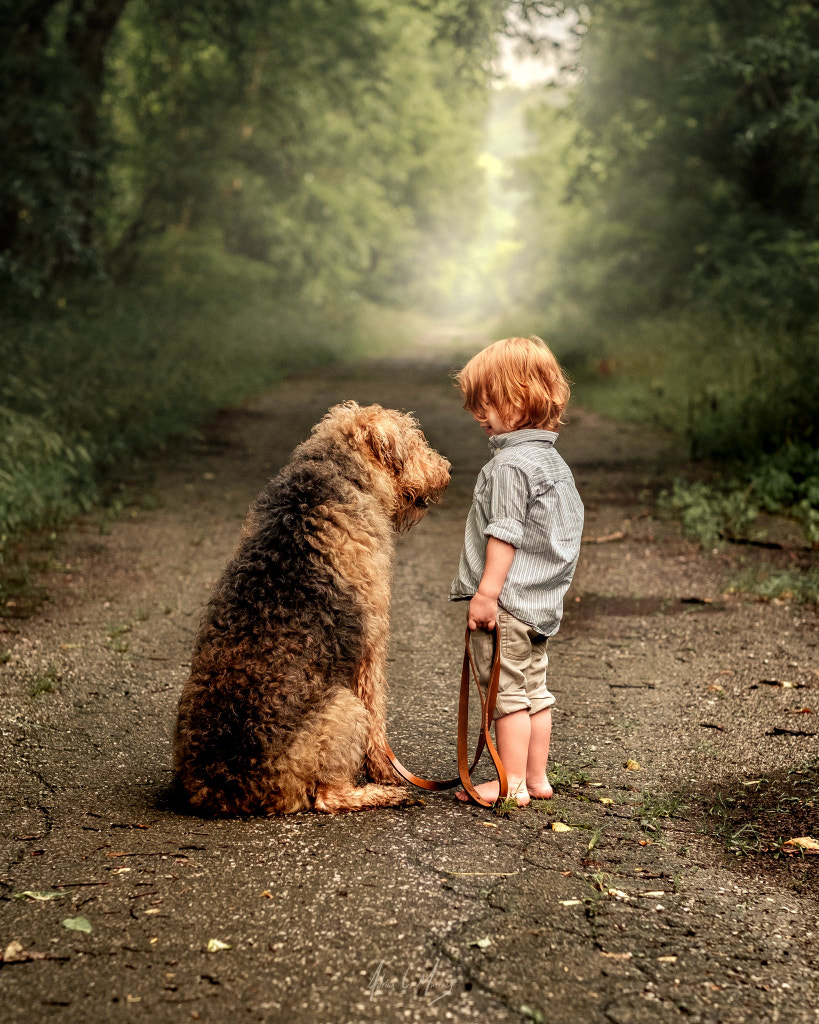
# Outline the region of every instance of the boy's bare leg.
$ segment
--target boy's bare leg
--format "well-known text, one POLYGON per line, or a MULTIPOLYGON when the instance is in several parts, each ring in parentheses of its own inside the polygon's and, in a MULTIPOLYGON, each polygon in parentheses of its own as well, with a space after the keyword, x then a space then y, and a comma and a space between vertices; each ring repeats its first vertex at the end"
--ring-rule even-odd
POLYGON ((528 749, 528 756, 526 768, 526 788, 531 798, 538 799, 550 799, 553 795, 553 790, 546 775, 552 724, 551 708, 545 708, 530 717, 531 734, 528 749))
MULTIPOLYGON (((495 722, 495 735, 498 752, 507 776, 508 795, 514 798, 519 806, 526 806, 530 801, 526 780, 531 730, 528 710, 521 710, 498 718, 495 722)), ((495 801, 499 796, 499 782, 495 780, 474 787, 484 800, 495 801)), ((465 802, 469 799, 463 789, 456 793, 457 798, 465 802)))

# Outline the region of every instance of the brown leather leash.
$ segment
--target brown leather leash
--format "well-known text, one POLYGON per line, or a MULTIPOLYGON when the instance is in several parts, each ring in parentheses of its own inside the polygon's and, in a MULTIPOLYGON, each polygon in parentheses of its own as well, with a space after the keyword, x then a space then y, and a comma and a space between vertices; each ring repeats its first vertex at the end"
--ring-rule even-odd
POLYGON ((458 777, 446 780, 436 780, 421 778, 408 771, 398 760, 388 744, 386 750, 389 759, 395 770, 406 780, 413 785, 423 789, 437 791, 452 788, 460 782, 470 799, 481 806, 490 807, 495 802, 485 800, 478 794, 471 781, 471 775, 478 763, 486 746, 495 767, 499 784, 499 799, 506 799, 508 792, 507 778, 502 764, 490 735, 490 730, 497 697, 500 671, 500 632, 497 624, 494 631, 495 639, 493 663, 486 695, 482 692, 470 647, 470 629, 466 629, 465 646, 460 689, 457 734, 458 777), (479 696, 481 708, 481 726, 474 756, 471 765, 468 758, 469 706, 470 674, 474 680, 479 696))

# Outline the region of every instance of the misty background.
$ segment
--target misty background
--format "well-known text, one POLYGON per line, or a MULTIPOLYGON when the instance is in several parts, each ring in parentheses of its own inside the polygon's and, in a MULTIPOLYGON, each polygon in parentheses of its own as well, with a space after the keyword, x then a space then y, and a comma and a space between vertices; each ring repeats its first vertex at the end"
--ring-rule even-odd
POLYGON ((819 379, 819 8, 797 0, 593 0, 579 5, 545 0, 208 0, 185 6, 167 0, 23 0, 2 5, 0 65, 0 560, 31 529, 53 527, 111 494, 136 459, 194 431, 220 408, 270 386, 286 372, 332 361, 411 351, 425 339, 477 335, 539 334, 550 343, 574 380, 575 400, 608 415, 678 432, 698 463, 663 501, 703 543, 751 535, 761 512, 780 512, 797 521, 808 543, 819 542, 816 390, 819 379))

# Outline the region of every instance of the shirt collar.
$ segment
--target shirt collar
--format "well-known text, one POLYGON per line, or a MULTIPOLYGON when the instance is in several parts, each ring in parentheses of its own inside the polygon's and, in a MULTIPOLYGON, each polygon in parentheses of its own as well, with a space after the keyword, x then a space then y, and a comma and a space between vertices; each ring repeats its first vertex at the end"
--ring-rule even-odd
POLYGON ((493 436, 488 439, 489 447, 493 455, 499 450, 520 444, 536 442, 543 443, 553 446, 558 436, 557 432, 541 429, 527 428, 493 436))

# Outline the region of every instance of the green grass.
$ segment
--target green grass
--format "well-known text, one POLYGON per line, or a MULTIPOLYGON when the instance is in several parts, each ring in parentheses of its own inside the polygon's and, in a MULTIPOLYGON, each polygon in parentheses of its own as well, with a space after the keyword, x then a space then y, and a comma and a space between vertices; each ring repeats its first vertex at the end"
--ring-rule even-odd
POLYGON ((819 371, 819 350, 816 324, 799 334, 750 322, 729 321, 712 314, 669 314, 602 331, 597 327, 566 341, 565 361, 575 381, 574 398, 604 415, 662 425, 687 439, 693 457, 749 461, 766 452, 800 444, 816 445, 815 386, 819 371))
POLYGON ((35 679, 29 691, 30 698, 35 699, 43 695, 54 691, 55 685, 61 677, 56 667, 50 665, 44 672, 35 679))
POLYGON ((754 528, 761 513, 786 516, 799 524, 808 543, 819 542, 819 451, 806 444, 789 445, 772 455, 763 455, 747 466, 735 466, 729 474, 718 482, 710 481, 676 479, 670 491, 661 492, 658 501, 659 508, 678 517, 686 534, 707 548, 723 540, 764 539, 764 535, 754 528))
POLYGON ((151 271, 127 286, 102 285, 59 295, 56 306, 17 320, 6 317, 0 323, 0 363, 6 371, 0 377, 0 563, 20 531, 57 525, 92 507, 110 483, 121 479, 135 460, 174 439, 189 437, 218 410, 272 385, 285 373, 356 356, 384 345, 372 316, 366 323, 361 308, 341 301, 333 306, 298 306, 277 292, 273 272, 258 263, 219 254, 216 247, 197 241, 156 250, 151 271))
POLYGON ((819 338, 817 325, 798 335, 752 323, 729 322, 714 316, 668 315, 609 330, 590 329, 584 337, 568 338, 564 359, 575 382, 572 400, 614 420, 644 423, 648 429, 663 427, 687 443, 691 457, 711 463, 678 481, 662 496, 661 507, 681 519, 686 534, 709 547, 722 540, 757 539, 759 513, 781 514, 799 523, 809 544, 819 541, 819 434, 815 412, 816 383, 819 378, 819 338))
POLYGON ((819 604, 819 569, 774 569, 752 568, 746 570, 732 581, 727 588, 727 592, 751 595, 763 601, 776 600, 790 600, 806 604, 819 604))
POLYGON ((582 769, 574 769, 564 764, 554 761, 548 768, 548 777, 554 791, 576 788, 587 784, 590 780, 589 775, 582 769))
POLYGON ((681 793, 676 793, 657 795, 644 789, 640 803, 635 806, 635 816, 639 818, 640 825, 644 832, 648 832, 656 835, 660 833, 662 821, 681 816, 687 809, 687 805, 681 793))

